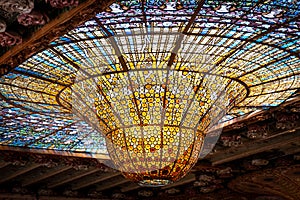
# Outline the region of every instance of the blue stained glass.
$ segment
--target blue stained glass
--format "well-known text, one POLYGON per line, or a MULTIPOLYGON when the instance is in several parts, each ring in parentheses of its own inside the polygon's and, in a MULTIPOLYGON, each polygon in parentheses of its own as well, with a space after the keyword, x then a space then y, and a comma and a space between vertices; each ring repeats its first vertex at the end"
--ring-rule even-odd
POLYGON ((70 38, 66 37, 60 37, 60 40, 67 42, 71 42, 72 40, 70 38))
POLYGON ((48 78, 49 78, 51 77, 47 76, 46 75, 39 72, 27 69, 22 68, 20 67, 16 67, 14 70, 18 72, 25 72, 32 75, 37 76, 48 78))
MULTIPOLYGON (((78 71, 84 70, 96 77, 103 73, 110 74, 122 69, 119 58, 124 58, 122 65, 129 67, 138 68, 138 64, 164 63, 177 43, 187 46, 181 46, 174 65, 178 64, 178 70, 196 69, 200 72, 209 72, 209 67, 214 66, 210 72, 221 76, 225 76, 230 80, 238 79, 250 88, 250 96, 229 114, 225 120, 244 115, 256 110, 245 107, 265 106, 266 110, 271 106, 277 106, 288 98, 299 88, 299 71, 300 27, 299 17, 300 11, 300 1, 287 0, 253 1, 248 0, 236 1, 206 0, 198 13, 194 13, 199 1, 194 0, 170 1, 146 0, 142 11, 142 1, 118 1, 110 6, 103 12, 96 14, 94 18, 82 24, 67 34, 50 43, 50 48, 36 54, 7 74, 0 78, 0 87, 2 96, 28 111, 17 108, 3 100, 0 101, 1 108, 0 125, 0 145, 6 145, 61 150, 76 151, 92 153, 107 153, 104 138, 98 131, 92 129, 90 123, 82 122, 71 114, 71 110, 65 104, 73 100, 72 88, 67 87, 77 79, 81 81, 78 71), (147 44, 152 51, 150 58, 145 58, 145 53, 141 50, 146 39, 142 37, 144 33, 148 34, 149 40, 154 44, 147 44), (171 37, 174 32, 184 35, 184 40, 180 41, 171 37), (117 43, 118 49, 113 45, 112 40, 117 43), (121 50, 121 55, 116 55, 117 50, 121 50), (191 25, 183 32, 188 24, 191 25), (124 36, 124 40, 117 37, 124 36), (201 54, 196 51, 201 49, 201 54)), ((85 107, 80 107, 86 115, 90 114, 85 107)), ((105 88, 104 93, 110 94, 109 89, 105 88)), ((94 99, 93 94, 88 94, 89 98, 94 99)))

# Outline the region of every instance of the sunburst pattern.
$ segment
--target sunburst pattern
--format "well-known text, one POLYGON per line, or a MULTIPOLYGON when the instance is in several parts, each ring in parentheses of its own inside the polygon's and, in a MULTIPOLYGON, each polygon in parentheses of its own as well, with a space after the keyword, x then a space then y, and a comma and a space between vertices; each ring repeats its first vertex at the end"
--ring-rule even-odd
MULTIPOLYGON (((117 137, 113 147, 127 148, 138 154, 140 142, 150 153, 162 148, 156 148, 164 142, 176 143, 176 136, 173 141, 164 139, 164 126, 175 129, 169 133, 177 136, 176 127, 180 133, 189 131, 188 127, 192 127, 190 134, 197 137, 196 129, 202 135, 213 121, 205 115, 211 108, 227 111, 226 120, 245 115, 256 110, 277 106, 290 97, 300 87, 299 74, 300 26, 299 17, 300 3, 296 1, 282 1, 278 0, 264 1, 249 0, 239 1, 195 1, 191 0, 181 1, 163 1, 147 0, 145 1, 117 1, 104 11, 51 43, 49 48, 39 52, 1 77, 0 81, 2 110, 0 131, 1 135, 0 144, 5 145, 96 153, 106 153, 103 136, 99 132, 111 138, 117 137), (132 143, 126 144, 127 133, 138 127, 148 128, 149 137, 132 137, 132 143), (161 133, 159 137, 152 138, 156 131, 161 133), (199 126, 199 120, 206 125, 199 126), (220 98, 221 90, 225 95, 220 98), (84 130, 91 130, 88 135, 84 130), (97 146, 99 141, 102 145, 97 146)), ((179 154, 186 151, 188 147, 179 154)))

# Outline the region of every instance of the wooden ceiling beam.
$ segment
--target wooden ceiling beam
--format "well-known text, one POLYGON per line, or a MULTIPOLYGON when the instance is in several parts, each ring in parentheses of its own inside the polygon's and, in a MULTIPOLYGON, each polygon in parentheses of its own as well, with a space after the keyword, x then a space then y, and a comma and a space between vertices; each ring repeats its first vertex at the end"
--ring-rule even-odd
POLYGON ((60 181, 52 184, 47 186, 49 187, 47 188, 54 188, 64 184, 68 183, 77 179, 79 179, 94 173, 99 171, 101 169, 95 169, 88 171, 84 173, 82 173, 76 176, 74 176, 70 178, 65 179, 64 181, 60 181))
POLYGON ((0 169, 5 167, 11 164, 9 163, 11 162, 0 161, 0 169))
POLYGON ((71 186, 72 190, 76 190, 87 187, 94 184, 110 179, 117 176, 121 175, 122 174, 118 172, 116 173, 106 173, 101 176, 97 178, 95 178, 91 180, 90 179, 78 182, 75 184, 71 186))
POLYGON ((19 170, 14 173, 2 178, 1 180, 0 178, 0 184, 8 181, 14 178, 16 178, 16 177, 26 173, 37 168, 41 166, 41 164, 37 164, 36 163, 32 164, 25 168, 19 170))
MULTIPOLYGON (((17 200, 37 200, 37 196, 35 195, 29 194, 25 194, 7 193, 0 193, 0 199, 17 200)), ((56 196, 39 196, 38 199, 41 200, 92 200, 95 198, 78 197, 74 197, 56 196)), ((109 200, 111 199, 101 198, 101 200, 109 200)))
POLYGON ((25 187, 39 182, 43 180, 53 176, 59 174, 68 170, 72 168, 71 166, 65 166, 61 167, 58 167, 53 170, 47 172, 36 178, 31 178, 31 179, 27 181, 22 183, 22 186, 25 187))
POLYGON ((162 187, 162 189, 167 189, 183 185, 188 184, 188 183, 196 181, 196 179, 195 174, 189 173, 191 174, 189 174, 185 177, 177 182, 174 183, 166 186, 162 187))
POLYGON ((35 195, 26 194, 22 194, 8 193, 0 193, 0 199, 15 200, 35 200, 37 199, 35 195))
POLYGON ((113 180, 113 181, 109 183, 105 183, 101 185, 97 186, 95 190, 98 191, 102 191, 118 186, 128 182, 130 182, 130 180, 128 179, 126 179, 122 177, 123 178, 113 180))
POLYGON ((139 186, 139 185, 135 183, 132 183, 126 186, 121 188, 121 192, 123 193, 138 189, 139 188, 141 188, 141 186, 139 186))
POLYGON ((285 157, 287 155, 289 155, 296 154, 300 152, 300 139, 299 137, 299 141, 296 142, 298 146, 295 146, 294 143, 289 146, 286 147, 282 149, 279 150, 283 152, 284 152, 285 157))
POLYGON ((300 139, 300 127, 297 128, 293 130, 284 131, 272 136, 268 137, 268 138, 257 141, 250 142, 238 147, 234 147, 227 149, 226 150, 217 152, 206 158, 210 160, 213 166, 221 164, 246 157, 273 149, 283 148, 285 146, 289 144, 295 143, 299 143, 300 139))

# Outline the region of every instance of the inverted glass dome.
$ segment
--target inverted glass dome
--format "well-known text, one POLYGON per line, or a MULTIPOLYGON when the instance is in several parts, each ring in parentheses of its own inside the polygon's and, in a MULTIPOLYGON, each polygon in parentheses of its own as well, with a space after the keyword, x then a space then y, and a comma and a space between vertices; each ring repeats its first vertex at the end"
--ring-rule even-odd
POLYGON ((216 1, 209 0, 203 1, 164 1, 146 0, 144 1, 116 1, 87 21, 50 43, 48 48, 38 52, 0 78, 1 98, 0 142, 1 146, 27 147, 35 149, 57 150, 93 154, 98 157, 120 159, 113 165, 128 177, 143 184, 161 185, 174 181, 163 176, 163 169, 172 164, 168 174, 179 178, 189 170, 197 160, 200 154, 202 158, 213 148, 205 143, 205 138, 210 128, 217 123, 243 116, 255 111, 280 105, 300 88, 299 76, 300 24, 299 18, 300 2, 275 0, 267 1, 232 0, 216 1), (186 144, 181 150, 179 146, 185 133, 186 144), (164 142, 168 141, 174 151, 164 147, 164 142), (119 166, 129 160, 133 166, 119 166), (145 167, 142 163, 143 158, 151 163, 145 167), (162 161, 162 155, 169 155, 170 159, 162 161), (120 156, 122 151, 126 152, 126 156, 120 156), (188 155, 186 160, 179 156, 188 155), (176 166, 184 170, 176 171, 176 166), (170 156, 175 150, 176 156, 170 156), (131 159, 139 158, 136 162, 131 159), (148 132, 148 136, 143 135, 148 132))

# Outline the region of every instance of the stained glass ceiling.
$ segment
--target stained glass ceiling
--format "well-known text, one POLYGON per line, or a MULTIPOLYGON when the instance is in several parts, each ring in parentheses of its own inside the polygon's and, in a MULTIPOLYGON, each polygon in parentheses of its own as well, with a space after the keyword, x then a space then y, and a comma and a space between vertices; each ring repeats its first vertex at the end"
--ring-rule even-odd
MULTIPOLYGON (((166 1, 146 0, 144 1, 117 1, 108 7, 105 12, 100 12, 91 19, 51 43, 50 47, 37 53, 0 78, 1 97, 0 136, 0 143, 3 147, 8 146, 100 154, 107 154, 104 137, 99 134, 99 130, 93 126, 96 119, 91 115, 95 111, 88 105, 80 104, 72 101, 72 95, 76 95, 76 85, 74 91, 74 83, 80 83, 87 80, 94 81, 97 77, 127 70, 141 70, 141 62, 155 63, 158 67, 172 60, 171 70, 186 72, 196 72, 224 77, 242 84, 247 89, 247 97, 228 112, 224 120, 229 120, 240 116, 244 116, 254 111, 280 105, 299 89, 300 85, 299 77, 300 47, 300 2, 292 0, 240 1, 215 1, 210 0, 204 1, 166 1), (145 47, 150 51, 151 58, 144 58, 145 47), (80 117, 74 115, 74 109, 84 118, 89 120, 83 121, 80 117), (180 42, 174 60, 171 55, 180 42)), ((92 90, 89 98, 93 98, 92 90)), ((77 88, 77 92, 84 92, 77 88)))

